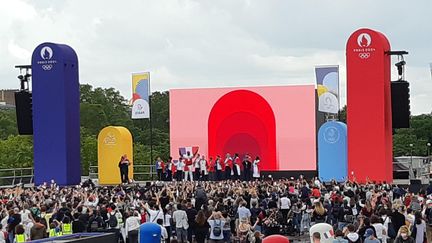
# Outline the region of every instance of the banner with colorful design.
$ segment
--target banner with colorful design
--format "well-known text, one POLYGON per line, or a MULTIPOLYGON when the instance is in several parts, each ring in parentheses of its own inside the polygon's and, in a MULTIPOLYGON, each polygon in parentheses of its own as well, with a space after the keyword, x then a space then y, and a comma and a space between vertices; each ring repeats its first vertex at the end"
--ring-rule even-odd
POLYGON ((139 119, 150 118, 149 94, 150 94, 150 72, 145 72, 143 73, 136 73, 132 74, 132 90, 133 94, 132 99, 132 119, 139 119))
POLYGON ((317 83, 318 101, 318 110, 322 112, 337 114, 339 110, 339 66, 316 66, 315 69, 317 83))

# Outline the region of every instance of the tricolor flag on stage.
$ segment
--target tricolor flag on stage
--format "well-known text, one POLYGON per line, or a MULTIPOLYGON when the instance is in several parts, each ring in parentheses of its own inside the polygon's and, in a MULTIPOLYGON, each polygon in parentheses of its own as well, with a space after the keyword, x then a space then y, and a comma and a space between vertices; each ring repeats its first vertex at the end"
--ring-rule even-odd
POLYGON ((190 154, 194 156, 198 153, 199 147, 197 146, 190 146, 188 147, 181 147, 179 148, 179 152, 180 156, 182 156, 186 154, 188 153, 186 152, 190 152, 190 154))

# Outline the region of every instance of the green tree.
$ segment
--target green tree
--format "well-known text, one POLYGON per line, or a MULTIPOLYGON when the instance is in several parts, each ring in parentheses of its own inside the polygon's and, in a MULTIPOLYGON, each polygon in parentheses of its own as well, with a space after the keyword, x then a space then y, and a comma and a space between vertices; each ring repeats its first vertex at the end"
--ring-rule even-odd
POLYGON ((345 123, 347 123, 347 106, 345 105, 339 112, 339 120, 345 123))
POLYGON ((1 168, 16 168, 31 167, 33 164, 33 145, 32 136, 18 136, 10 135, 6 140, 0 140, 0 158, 1 168))
POLYGON ((88 175, 88 170, 90 165, 97 165, 98 156, 97 151, 97 139, 95 136, 91 135, 87 135, 83 134, 81 140, 81 170, 83 175, 88 175))
POLYGON ((100 130, 107 126, 108 122, 106 115, 103 109, 103 105, 99 104, 98 104, 81 103, 80 108, 80 117, 81 127, 84 127, 87 131, 87 132, 91 134, 96 135, 100 132, 100 130))
POLYGON ((411 126, 412 127, 408 128, 396 129, 393 138, 393 151, 395 157, 400 156, 407 156, 412 154, 418 156, 427 156, 427 144, 432 142, 432 114, 424 114, 416 116, 412 116, 410 120, 411 126), (411 148, 410 144, 414 145, 411 148))
POLYGON ((4 110, 0 110, 0 139, 6 139, 11 135, 17 135, 18 133, 16 122, 16 117, 15 110, 11 109, 6 109, 4 110))

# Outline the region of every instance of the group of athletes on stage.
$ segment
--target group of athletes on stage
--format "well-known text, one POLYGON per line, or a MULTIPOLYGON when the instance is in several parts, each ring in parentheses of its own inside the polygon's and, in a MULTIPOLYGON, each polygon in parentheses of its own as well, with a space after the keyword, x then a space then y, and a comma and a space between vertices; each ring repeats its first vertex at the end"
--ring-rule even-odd
POLYGON ((244 155, 242 160, 237 153, 231 156, 228 152, 223 160, 218 154, 215 159, 211 156, 208 161, 205 155, 198 154, 193 155, 188 151, 177 160, 172 160, 172 157, 169 157, 168 161, 164 162, 159 156, 155 162, 155 166, 159 182, 160 181, 171 181, 174 179, 177 181, 187 180, 194 181, 204 181, 239 180, 247 181, 260 178, 260 159, 257 155, 254 161, 248 153, 244 155))

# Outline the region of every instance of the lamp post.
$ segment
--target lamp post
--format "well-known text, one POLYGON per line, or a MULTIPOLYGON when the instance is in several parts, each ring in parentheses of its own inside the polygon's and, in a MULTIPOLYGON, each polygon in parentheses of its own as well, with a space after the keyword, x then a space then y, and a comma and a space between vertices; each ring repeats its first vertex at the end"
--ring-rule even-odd
POLYGON ((410 148, 410 165, 411 171, 413 178, 417 177, 414 175, 413 160, 413 144, 409 144, 410 148))
POLYGON ((428 163, 430 160, 430 154, 431 144, 429 141, 427 144, 427 153, 428 163))

